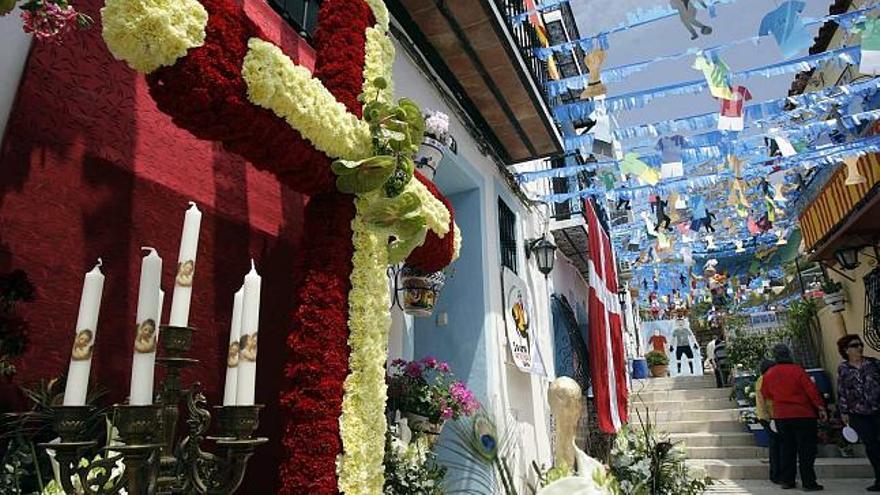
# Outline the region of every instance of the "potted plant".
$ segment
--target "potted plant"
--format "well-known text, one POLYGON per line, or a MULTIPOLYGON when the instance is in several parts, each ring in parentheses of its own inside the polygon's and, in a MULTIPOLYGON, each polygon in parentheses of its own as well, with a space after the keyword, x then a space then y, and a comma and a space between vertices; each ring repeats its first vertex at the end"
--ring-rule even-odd
POLYGON ((822 285, 822 289, 824 294, 823 298, 826 304, 831 307, 833 312, 842 312, 845 308, 845 299, 842 285, 838 282, 826 278, 822 285))
POLYGON ((442 112, 429 110, 425 116, 425 131, 422 143, 414 159, 418 169, 432 180, 448 146, 451 144, 451 137, 449 134, 449 119, 448 115, 442 112))
POLYGON ((759 421, 756 415, 753 407, 740 408, 740 421, 745 425, 747 430, 753 434, 756 445, 760 447, 769 447, 769 434, 759 421))
POLYGON ((652 377, 665 377, 667 374, 669 359, 665 352, 653 350, 647 353, 645 356, 646 361, 651 370, 652 377))
POLYGON ((414 316, 427 317, 432 315, 440 293, 446 282, 446 274, 442 271, 425 273, 408 265, 404 265, 401 271, 401 284, 403 291, 403 308, 406 313, 414 316))
POLYGON ((417 361, 394 360, 387 378, 389 407, 393 410, 399 410, 407 418, 407 425, 414 433, 431 435, 431 441, 436 441, 446 421, 454 420, 471 415, 479 409, 480 405, 474 395, 463 382, 456 380, 448 364, 433 357, 427 357, 417 361))

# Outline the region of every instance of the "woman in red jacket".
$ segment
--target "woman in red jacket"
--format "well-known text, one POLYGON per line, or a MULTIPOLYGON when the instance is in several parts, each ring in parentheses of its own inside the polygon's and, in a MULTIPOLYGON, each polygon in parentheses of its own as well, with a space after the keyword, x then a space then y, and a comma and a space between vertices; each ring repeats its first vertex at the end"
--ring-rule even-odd
POLYGON ((778 363, 764 375, 761 392, 764 398, 773 402, 773 415, 782 445, 780 473, 780 483, 783 489, 795 488, 796 467, 799 463, 803 491, 820 491, 824 488, 817 483, 814 467, 817 448, 817 416, 824 421, 827 417, 823 402, 816 386, 801 366, 793 363, 791 352, 786 344, 778 344, 773 348, 774 359, 778 363))

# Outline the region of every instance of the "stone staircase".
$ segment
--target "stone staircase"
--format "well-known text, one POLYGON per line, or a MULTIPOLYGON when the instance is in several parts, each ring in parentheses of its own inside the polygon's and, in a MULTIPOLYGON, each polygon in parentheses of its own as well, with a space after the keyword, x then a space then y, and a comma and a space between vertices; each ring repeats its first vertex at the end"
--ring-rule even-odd
MULTIPOLYGON (((767 462, 767 449, 755 445, 753 435, 745 430, 739 419, 739 412, 734 402, 730 400, 731 388, 716 389, 713 375, 699 377, 658 378, 633 381, 633 389, 630 398, 630 421, 635 424, 643 421, 647 410, 659 430, 669 433, 672 440, 685 444, 690 464, 705 468, 709 476, 717 480, 763 480, 769 478, 769 468, 767 462)), ((869 478, 874 475, 866 458, 823 458, 816 461, 816 469, 819 480, 834 478, 869 478)))

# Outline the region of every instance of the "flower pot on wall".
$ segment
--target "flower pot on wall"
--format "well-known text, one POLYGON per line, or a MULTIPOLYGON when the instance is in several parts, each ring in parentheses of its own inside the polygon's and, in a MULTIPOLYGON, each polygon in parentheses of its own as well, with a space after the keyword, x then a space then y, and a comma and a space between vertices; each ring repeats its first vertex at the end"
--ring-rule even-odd
POLYGON ((407 426, 415 435, 423 435, 427 437, 429 442, 432 446, 439 440, 440 435, 442 432, 445 422, 434 423, 427 417, 416 413, 404 412, 404 416, 407 420, 407 426))
POLYGON ((403 293, 403 307, 405 312, 410 315, 424 317, 431 316, 436 305, 439 294, 446 282, 446 277, 443 271, 426 274, 417 270, 404 266, 401 272, 401 282, 403 293))
POLYGON ((842 291, 831 293, 826 293, 824 296, 824 301, 826 305, 830 306, 833 312, 840 312, 844 311, 845 307, 845 297, 842 291))
POLYGON ((658 378, 662 377, 666 377, 668 373, 668 365, 655 365, 650 367, 651 373, 653 377, 658 378))
POLYGON ((436 171, 440 164, 444 156, 446 148, 442 142, 432 137, 425 135, 417 153, 415 154, 414 159, 417 169, 421 172, 428 178, 433 181, 436 171))

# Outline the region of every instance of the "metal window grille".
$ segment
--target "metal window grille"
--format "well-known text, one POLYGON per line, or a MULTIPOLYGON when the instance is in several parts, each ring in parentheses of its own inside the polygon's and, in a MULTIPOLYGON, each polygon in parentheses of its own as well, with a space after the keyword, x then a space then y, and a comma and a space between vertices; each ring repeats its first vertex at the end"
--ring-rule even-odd
POLYGON ((500 236, 501 257, 502 265, 517 273, 517 247, 515 214, 500 197, 498 203, 499 232, 500 236))
POLYGON ((549 80, 546 64, 534 55, 533 49, 541 46, 534 28, 529 21, 514 24, 510 19, 526 12, 523 0, 493 0, 500 12, 507 20, 506 24, 514 39, 518 49, 531 73, 540 88, 549 80))
POLYGON ((880 269, 875 269, 863 278, 866 296, 865 303, 864 330, 864 339, 872 349, 876 350, 880 349, 880 269))
POLYGON ((286 20, 296 29, 298 33, 310 41, 316 27, 318 11, 323 0, 268 0, 269 4, 286 20))

